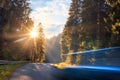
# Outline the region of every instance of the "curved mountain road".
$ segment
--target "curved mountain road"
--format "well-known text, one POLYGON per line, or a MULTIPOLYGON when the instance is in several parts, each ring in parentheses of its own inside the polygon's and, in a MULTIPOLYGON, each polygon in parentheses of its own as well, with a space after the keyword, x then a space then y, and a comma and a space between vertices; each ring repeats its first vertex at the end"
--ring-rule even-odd
POLYGON ((22 68, 19 68, 11 74, 8 80, 120 80, 120 67, 101 66, 73 66, 67 67, 61 70, 56 68, 49 64, 45 64, 41 63, 42 64, 38 63, 40 64, 35 63, 31 63, 21 67, 22 68))
POLYGON ((58 69, 54 67, 49 64, 37 63, 30 63, 32 64, 28 64, 19 68, 12 73, 9 77, 9 80, 67 80, 65 79, 60 76, 60 74, 64 74, 64 72, 63 71, 58 69))

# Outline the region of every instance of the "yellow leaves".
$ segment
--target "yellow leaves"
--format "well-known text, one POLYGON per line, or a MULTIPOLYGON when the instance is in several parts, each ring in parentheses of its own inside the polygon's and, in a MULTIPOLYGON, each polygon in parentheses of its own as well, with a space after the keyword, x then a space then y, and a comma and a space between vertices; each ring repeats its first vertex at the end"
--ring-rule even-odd
POLYGON ((115 25, 112 25, 112 32, 115 34, 120 34, 120 31, 119 33, 118 28, 120 28, 120 22, 116 22, 118 23, 115 23, 115 25))
POLYGON ((113 24, 112 26, 112 30, 115 30, 116 28, 113 24))
POLYGON ((106 0, 107 3, 112 7, 116 6, 119 2, 120 4, 120 0, 114 0, 116 1, 112 0, 106 0))
POLYGON ((114 25, 119 26, 120 26, 120 22, 118 22, 114 25))
POLYGON ((112 21, 113 21, 113 18, 115 14, 115 12, 111 13, 110 12, 109 16, 112 21))
POLYGON ((80 45, 80 46, 84 46, 86 42, 84 41, 82 41, 80 45))
POLYGON ((94 51, 95 50, 98 48, 95 46, 92 47, 94 51))
POLYGON ((104 22, 107 23, 107 19, 105 18, 103 18, 104 22))
POLYGON ((120 3, 120 0, 118 0, 118 3, 120 3))
POLYGON ((77 55, 76 58, 76 64, 80 65, 78 64, 80 64, 81 55, 77 55))
POLYGON ((66 57, 66 59, 65 63, 70 64, 71 64, 72 56, 73 55, 70 55, 66 57))

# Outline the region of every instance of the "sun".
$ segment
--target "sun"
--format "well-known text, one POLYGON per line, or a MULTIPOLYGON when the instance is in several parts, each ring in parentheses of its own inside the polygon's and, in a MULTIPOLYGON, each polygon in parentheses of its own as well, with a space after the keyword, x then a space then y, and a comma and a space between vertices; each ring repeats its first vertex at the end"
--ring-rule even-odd
POLYGON ((39 34, 37 30, 32 30, 30 33, 30 37, 33 38, 37 38, 39 34))

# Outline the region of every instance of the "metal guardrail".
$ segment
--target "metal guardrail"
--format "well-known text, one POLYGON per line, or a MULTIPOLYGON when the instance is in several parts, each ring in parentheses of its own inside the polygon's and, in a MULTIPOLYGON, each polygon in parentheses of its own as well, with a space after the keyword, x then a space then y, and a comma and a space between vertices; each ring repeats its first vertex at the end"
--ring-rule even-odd
POLYGON ((12 61, 4 60, 0 60, 0 65, 13 64, 17 64, 22 63, 27 61, 12 61))

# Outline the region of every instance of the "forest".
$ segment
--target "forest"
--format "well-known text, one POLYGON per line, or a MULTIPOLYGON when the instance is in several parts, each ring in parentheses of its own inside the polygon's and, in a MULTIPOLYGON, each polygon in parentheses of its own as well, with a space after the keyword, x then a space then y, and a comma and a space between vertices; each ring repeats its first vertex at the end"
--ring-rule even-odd
POLYGON ((71 0, 72 2, 70 6, 69 12, 69 16, 65 25, 62 33, 50 39, 45 39, 43 27, 41 21, 38 25, 39 28, 35 29, 34 28, 34 23, 30 17, 29 16, 32 10, 30 7, 30 3, 29 0, 0 0, 0 59, 3 60, 27 60, 35 62, 58 62, 62 61, 62 55, 64 54, 68 54, 73 52, 77 52, 89 50, 94 50, 103 48, 107 48, 111 47, 120 46, 120 14, 119 16, 120 8, 120 0, 71 0), (30 34, 32 30, 33 31, 37 32, 37 36, 37 37, 34 36, 36 33, 32 33, 32 37, 30 34), (52 56, 56 57, 53 61, 52 56))
POLYGON ((118 0, 72 0, 72 3, 69 10, 69 16, 64 28, 62 35, 61 42, 61 54, 65 54, 73 52, 83 51, 88 50, 92 50, 96 49, 105 48, 111 47, 120 46, 120 14, 119 16, 120 8, 120 1, 118 0))
POLYGON ((31 11, 32 11, 29 5, 30 5, 29 0, 0 0, 0 59, 3 60, 24 60, 37 61, 41 62, 43 61, 42 57, 44 57, 45 50, 44 45, 45 45, 44 35, 41 22, 38 24, 38 28, 37 29, 33 29, 34 23, 30 17, 29 16, 31 11), (39 36, 36 36, 37 35, 39 36), (38 38, 35 38, 36 37, 38 38), (41 53, 43 54, 40 54, 41 53))
POLYGON ((120 22, 120 0, 0 0, 0 80, 92 80, 120 80, 120 22), (47 38, 52 35, 52 38, 47 38), (66 21, 63 21, 65 17, 66 21))

